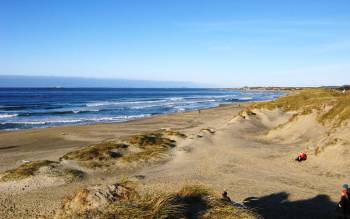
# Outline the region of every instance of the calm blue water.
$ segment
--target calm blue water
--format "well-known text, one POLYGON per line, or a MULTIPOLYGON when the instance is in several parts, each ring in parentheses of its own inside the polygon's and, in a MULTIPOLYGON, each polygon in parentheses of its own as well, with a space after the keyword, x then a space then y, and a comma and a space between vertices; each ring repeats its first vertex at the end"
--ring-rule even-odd
POLYGON ((118 122, 155 115, 195 110, 217 106, 221 104, 225 104, 237 102, 258 101, 270 100, 284 94, 275 92, 263 92, 259 93, 255 92, 228 91, 216 89, 93 89, 89 88, 83 89, 65 89, 22 88, 16 89, 0 88, 0 130, 10 130, 51 127, 65 125, 88 124, 118 122))

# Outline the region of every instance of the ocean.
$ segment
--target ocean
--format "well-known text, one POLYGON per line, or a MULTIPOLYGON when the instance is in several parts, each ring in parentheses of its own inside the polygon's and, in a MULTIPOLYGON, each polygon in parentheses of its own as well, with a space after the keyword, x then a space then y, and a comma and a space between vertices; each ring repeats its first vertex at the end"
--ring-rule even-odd
POLYGON ((189 111, 214 107, 222 104, 226 104, 253 101, 264 101, 271 100, 283 95, 281 92, 255 92, 219 89, 136 89, 88 88, 0 88, 0 130, 15 130, 52 127, 66 125, 75 125, 119 122, 157 115, 189 111))

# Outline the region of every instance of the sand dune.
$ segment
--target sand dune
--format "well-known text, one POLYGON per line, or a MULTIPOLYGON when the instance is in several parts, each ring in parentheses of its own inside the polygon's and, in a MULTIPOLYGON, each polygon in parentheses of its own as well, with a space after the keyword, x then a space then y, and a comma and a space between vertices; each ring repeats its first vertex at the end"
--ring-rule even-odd
MULTIPOLYGON (((288 107, 277 102, 272 107, 264 103, 258 104, 223 106, 198 112, 182 113, 145 119, 121 124, 116 124, 58 128, 10 133, 0 133, 0 137, 5 140, 0 142, 1 156, 8 159, 1 159, 3 170, 16 168, 21 160, 39 160, 47 159, 55 161, 59 165, 82 171, 85 176, 79 180, 66 181, 43 174, 46 167, 42 167, 27 178, 13 181, 0 182, 3 195, 0 199, 4 218, 14 218, 22 216, 33 218, 39 215, 55 215, 65 197, 70 195, 79 188, 100 184, 104 186, 115 184, 119 180, 127 178, 136 183, 140 194, 157 194, 165 192, 174 194, 189 185, 198 185, 213 190, 213 195, 218 197, 225 189, 234 201, 253 209, 264 218, 331 218, 335 216, 335 205, 338 200, 340 186, 349 181, 349 161, 350 126, 345 122, 337 123, 339 117, 329 120, 329 113, 340 104, 328 105, 322 100, 324 107, 311 109, 311 104, 306 104, 299 108, 290 104, 290 99, 282 99, 283 104, 289 103, 288 107), (90 148, 101 142, 121 140, 129 144, 128 149, 122 149, 112 146, 96 152, 90 148), (293 160, 301 150, 308 153, 308 160, 300 163, 293 160), (91 169, 83 165, 90 158, 99 165, 91 169), (25 181, 35 185, 32 189, 25 190, 25 181), (125 163, 125 157, 132 156, 136 159, 130 163, 125 163), (158 157, 144 162, 145 151, 147 155, 158 157), (187 137, 171 136, 169 130, 182 135, 187 137), (167 133, 169 134, 152 135, 150 140, 147 133, 167 133), (111 156, 111 152, 120 153, 115 157, 111 156), (44 182, 43 176, 47 177, 46 184, 37 182, 44 182), (54 135, 63 131, 66 135, 54 135), (9 189, 10 184, 18 190, 9 189), (85 151, 89 151, 89 158, 86 157, 85 151), (49 149, 44 143, 50 144, 49 149), (168 143, 174 146, 167 147, 168 143)), ((294 98, 298 99, 300 95, 307 94, 295 94, 294 98)), ((310 100, 315 107, 315 99, 310 100)))

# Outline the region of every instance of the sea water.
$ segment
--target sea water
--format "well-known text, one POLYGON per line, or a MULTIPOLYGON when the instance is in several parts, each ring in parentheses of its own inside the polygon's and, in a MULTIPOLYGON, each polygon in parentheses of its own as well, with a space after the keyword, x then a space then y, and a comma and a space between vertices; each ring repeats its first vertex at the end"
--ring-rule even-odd
POLYGON ((118 122, 164 114, 189 111, 214 107, 223 104, 253 101, 263 101, 272 100, 284 94, 280 92, 254 92, 234 90, 216 89, 129 89, 125 88, 121 89, 103 88, 0 88, 0 130, 14 130, 36 128, 42 128, 66 125, 75 125, 118 122))

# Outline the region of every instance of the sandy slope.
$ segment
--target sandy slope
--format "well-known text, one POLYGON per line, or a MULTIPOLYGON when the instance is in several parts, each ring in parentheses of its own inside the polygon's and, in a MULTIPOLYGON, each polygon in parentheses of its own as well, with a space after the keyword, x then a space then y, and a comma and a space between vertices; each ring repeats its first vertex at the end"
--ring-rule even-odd
MULTIPOLYGON (((254 201, 249 201, 245 204, 255 207, 264 209, 258 211, 267 218, 329 218, 333 216, 335 206, 333 202, 338 201, 338 190, 341 184, 349 181, 348 175, 339 173, 339 162, 343 163, 346 158, 342 157, 340 162, 336 157, 324 159, 321 155, 316 157, 313 153, 309 153, 309 161, 297 164, 293 159, 301 151, 310 151, 308 147, 311 143, 301 138, 315 138, 315 133, 320 130, 313 130, 306 134, 295 136, 295 143, 287 138, 294 135, 294 129, 285 128, 279 131, 274 130, 275 135, 280 134, 276 141, 270 133, 266 136, 266 127, 271 126, 271 121, 267 124, 262 122, 258 115, 256 118, 244 119, 239 118, 228 124, 217 124, 215 135, 206 135, 202 138, 187 142, 180 148, 174 160, 160 167, 150 170, 145 170, 142 174, 149 176, 146 181, 146 185, 163 189, 172 189, 184 183, 199 183, 212 186, 217 191, 227 190, 236 201, 243 202, 249 197, 253 196, 259 198, 254 201), (327 169, 328 164, 334 165, 327 169)), ((310 125, 310 118, 303 118, 303 123, 310 125)), ((282 120, 270 114, 270 120, 282 120)), ((301 124, 296 125, 304 128, 301 124)))
POLYGON ((9 190, 4 183, 0 184, 2 192, 0 209, 6 217, 33 217, 37 214, 52 212, 58 206, 63 197, 81 186, 99 183, 111 183, 124 176, 132 177, 136 175, 144 176, 140 181, 146 191, 174 191, 186 184, 202 184, 214 189, 218 193, 227 190, 232 198, 238 202, 242 202, 255 209, 266 218, 330 218, 334 216, 335 202, 338 201, 339 189, 342 183, 349 182, 349 170, 343 170, 350 162, 346 155, 350 130, 348 127, 333 133, 330 137, 342 139, 330 146, 322 143, 330 139, 323 127, 316 123, 311 115, 281 126, 288 121, 291 115, 276 111, 257 111, 255 116, 248 116, 244 119, 237 113, 243 108, 233 105, 195 112, 156 117, 120 124, 55 128, 12 133, 0 133, 0 162, 2 171, 18 165, 23 160, 48 159, 56 160, 66 152, 85 145, 107 139, 163 128, 178 129, 187 134, 188 138, 180 142, 172 152, 172 159, 168 162, 154 166, 148 166, 138 169, 117 174, 90 173, 84 181, 63 185, 59 182, 23 190, 23 182, 12 183, 19 189, 15 192, 9 190), (294 158, 301 151, 310 152, 308 161, 301 163, 294 162, 294 158), (215 133, 200 130, 211 127, 215 133), (321 153, 315 153, 316 147, 322 147, 321 153))

